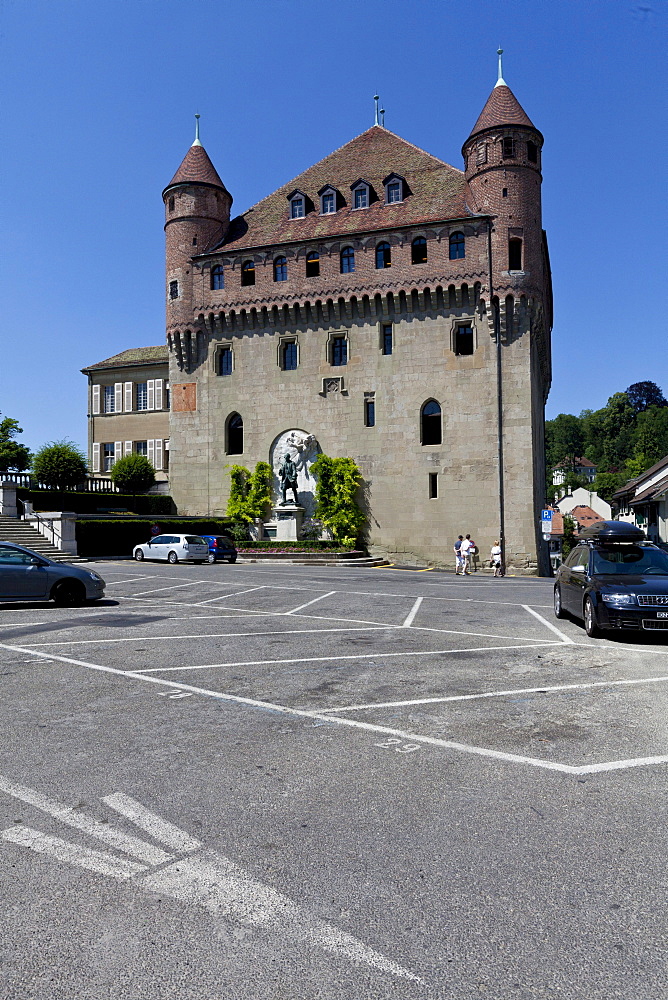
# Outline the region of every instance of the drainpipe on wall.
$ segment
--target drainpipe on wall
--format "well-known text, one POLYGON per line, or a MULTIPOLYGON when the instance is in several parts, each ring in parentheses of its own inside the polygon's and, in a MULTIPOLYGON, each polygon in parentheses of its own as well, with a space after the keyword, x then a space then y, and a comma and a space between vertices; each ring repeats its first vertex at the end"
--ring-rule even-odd
POLYGON ((492 255, 492 223, 491 218, 488 222, 488 262, 489 268, 490 304, 493 311, 493 325, 496 342, 497 407, 497 456, 499 475, 498 487, 499 491, 499 544, 501 548, 502 567, 506 565, 505 554, 505 494, 504 471, 503 426, 503 393, 502 360, 500 332, 500 303, 494 303, 492 255))

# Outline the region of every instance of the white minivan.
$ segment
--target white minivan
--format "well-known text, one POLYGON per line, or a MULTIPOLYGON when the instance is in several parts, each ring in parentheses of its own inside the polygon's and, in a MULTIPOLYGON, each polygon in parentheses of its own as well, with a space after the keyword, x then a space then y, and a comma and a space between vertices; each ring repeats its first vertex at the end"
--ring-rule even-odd
POLYGON ((133 552, 134 560, 141 561, 145 559, 154 560, 164 560, 172 564, 176 564, 180 561, 191 561, 199 565, 208 560, 208 544, 202 537, 195 535, 182 535, 163 534, 156 536, 146 543, 136 546, 133 552))

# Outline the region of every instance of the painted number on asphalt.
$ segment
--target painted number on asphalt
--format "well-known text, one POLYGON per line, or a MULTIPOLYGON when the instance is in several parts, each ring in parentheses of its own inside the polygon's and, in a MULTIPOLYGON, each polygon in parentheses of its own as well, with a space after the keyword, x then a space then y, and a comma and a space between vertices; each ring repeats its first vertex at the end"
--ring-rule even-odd
POLYGON ((392 749, 397 752, 404 753, 409 753, 420 749, 419 744, 405 743, 399 738, 390 737, 380 743, 375 744, 375 746, 385 749, 392 749))
POLYGON ((163 692, 159 692, 159 695, 167 697, 171 700, 184 698, 192 695, 192 692, 187 692, 181 691, 173 693, 165 691, 163 692))

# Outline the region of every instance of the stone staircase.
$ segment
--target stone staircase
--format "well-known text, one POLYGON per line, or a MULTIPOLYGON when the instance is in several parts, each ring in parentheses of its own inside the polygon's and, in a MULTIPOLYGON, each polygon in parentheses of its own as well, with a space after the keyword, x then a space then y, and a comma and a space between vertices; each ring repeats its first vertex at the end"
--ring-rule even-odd
POLYGON ((81 562, 85 560, 80 557, 70 555, 59 550, 27 522, 10 517, 0 515, 0 540, 13 543, 31 550, 51 560, 61 562, 81 562))

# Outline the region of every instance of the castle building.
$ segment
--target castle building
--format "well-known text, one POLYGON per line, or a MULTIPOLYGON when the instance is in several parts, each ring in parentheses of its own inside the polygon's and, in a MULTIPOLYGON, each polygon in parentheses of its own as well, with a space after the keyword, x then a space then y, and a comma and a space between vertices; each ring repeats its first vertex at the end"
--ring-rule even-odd
MULTIPOLYGON (((270 461, 275 469, 287 447, 353 458, 362 471, 370 551, 400 560, 451 566, 456 535, 470 531, 484 555, 495 540, 502 537, 508 569, 525 573, 546 572, 549 554, 537 531, 544 497, 544 407, 550 384, 551 280, 547 245, 541 222, 542 137, 502 78, 499 58, 499 78, 462 149, 463 172, 376 124, 240 215, 231 218, 232 199, 198 137, 165 190, 167 333, 172 391, 170 489, 180 512, 187 514, 225 513, 231 465, 270 461)), ((305 454, 299 497, 309 511, 309 476, 305 454)))

